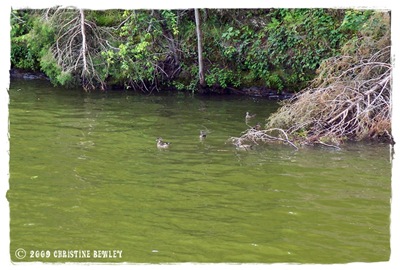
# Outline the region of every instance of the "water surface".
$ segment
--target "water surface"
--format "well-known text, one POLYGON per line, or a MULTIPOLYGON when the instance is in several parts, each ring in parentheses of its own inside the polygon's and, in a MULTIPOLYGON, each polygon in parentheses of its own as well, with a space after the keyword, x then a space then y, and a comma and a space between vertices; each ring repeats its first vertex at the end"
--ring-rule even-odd
POLYGON ((278 108, 278 104, 267 100, 230 96, 199 96, 181 93, 147 95, 128 92, 86 93, 81 91, 55 88, 45 82, 27 81, 12 81, 10 89, 10 189, 7 194, 11 213, 10 229, 11 233, 10 256, 13 261, 146 262, 249 262, 266 263, 285 262, 308 263, 336 263, 388 261, 390 254, 390 173, 389 146, 385 144, 347 144, 340 150, 319 147, 296 150, 287 145, 261 146, 251 151, 238 151, 226 141, 230 136, 239 136, 247 127, 244 120, 246 110, 258 115, 249 123, 264 122, 266 117, 278 108), (53 253, 58 250, 91 250, 92 258, 55 258, 53 253), (123 250, 122 258, 93 259, 93 250, 123 250), (172 143, 168 150, 157 150, 155 139, 160 136, 172 143), (37 256, 31 259, 30 251, 49 251, 52 256, 37 256), (29 254, 23 259, 17 259, 15 251, 21 247, 29 254), (199 130, 206 130, 210 133, 204 141, 199 140, 199 130))

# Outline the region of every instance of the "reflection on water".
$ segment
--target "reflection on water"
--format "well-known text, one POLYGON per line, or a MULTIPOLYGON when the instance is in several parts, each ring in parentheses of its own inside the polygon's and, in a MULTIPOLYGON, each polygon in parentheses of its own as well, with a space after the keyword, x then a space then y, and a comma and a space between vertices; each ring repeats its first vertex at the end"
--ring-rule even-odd
MULTIPOLYGON (((348 144, 341 151, 324 148, 307 148, 295 151, 290 146, 257 146, 253 151, 237 151, 226 139, 238 135, 247 128, 245 121, 246 110, 257 116, 248 123, 264 122, 268 114, 276 110, 279 105, 270 101, 239 97, 217 97, 192 96, 184 93, 147 96, 128 92, 90 93, 54 88, 42 82, 28 82, 12 81, 10 92, 10 189, 7 195, 11 212, 11 260, 18 261, 13 252, 22 246, 25 250, 123 250, 122 259, 103 259, 99 261, 122 262, 258 262, 336 263, 386 261, 390 254, 390 166, 388 145, 348 144), (168 149, 157 149, 155 139, 160 136, 172 143, 168 149), (207 130, 207 139, 199 140, 199 130, 207 130)), ((25 258, 25 261, 94 261, 89 259, 25 258)))

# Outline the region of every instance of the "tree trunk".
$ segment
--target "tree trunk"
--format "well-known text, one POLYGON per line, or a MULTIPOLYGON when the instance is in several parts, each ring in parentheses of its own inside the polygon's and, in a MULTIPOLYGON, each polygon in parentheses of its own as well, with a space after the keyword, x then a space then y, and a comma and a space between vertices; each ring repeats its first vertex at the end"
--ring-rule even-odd
POLYGON ((195 13, 196 29, 198 48, 198 57, 199 77, 199 82, 201 87, 205 87, 204 70, 203 62, 202 49, 202 35, 200 27, 200 20, 199 11, 198 9, 194 9, 195 13))

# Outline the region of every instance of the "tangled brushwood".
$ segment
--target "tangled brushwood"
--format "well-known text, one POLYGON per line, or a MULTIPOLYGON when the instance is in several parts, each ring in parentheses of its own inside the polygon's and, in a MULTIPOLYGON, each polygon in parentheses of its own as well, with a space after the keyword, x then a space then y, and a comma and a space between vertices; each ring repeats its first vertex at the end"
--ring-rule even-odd
POLYGON ((383 139, 391 140, 391 65, 386 62, 390 57, 390 47, 386 47, 366 60, 362 59, 355 65, 350 64, 348 56, 335 59, 330 59, 326 66, 332 68, 336 67, 336 76, 328 76, 317 88, 309 88, 297 95, 287 103, 275 114, 270 117, 269 126, 285 126, 287 133, 306 143, 325 142, 329 141, 337 144, 344 140, 383 139), (342 71, 344 65, 349 65, 342 71))
POLYGON ((241 140, 260 141, 281 141, 299 145, 322 144, 334 147, 338 147, 342 142, 349 140, 359 141, 368 139, 393 143, 391 132, 391 90, 392 74, 390 36, 390 18, 388 14, 384 14, 381 24, 377 24, 375 20, 366 31, 360 33, 361 37, 354 40, 350 43, 343 46, 341 56, 329 58, 321 64, 318 75, 309 87, 298 93, 292 98, 284 103, 278 111, 269 117, 265 130, 257 131, 249 129, 240 138, 241 140), (277 135, 276 130, 281 130, 277 135), (270 134, 275 131, 275 135, 270 134))

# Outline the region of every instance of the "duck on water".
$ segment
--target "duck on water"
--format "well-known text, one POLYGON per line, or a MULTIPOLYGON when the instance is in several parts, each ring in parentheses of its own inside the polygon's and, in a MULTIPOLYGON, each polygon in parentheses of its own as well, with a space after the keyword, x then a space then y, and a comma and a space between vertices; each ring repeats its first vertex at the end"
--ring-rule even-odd
POLYGON ((160 137, 159 136, 156 140, 157 144, 157 148, 162 149, 164 149, 169 148, 170 142, 164 142, 162 138, 160 137))

